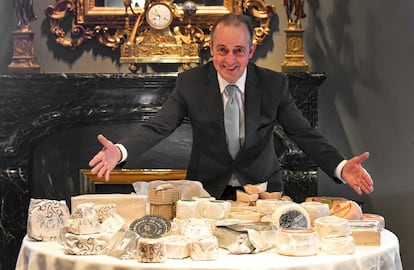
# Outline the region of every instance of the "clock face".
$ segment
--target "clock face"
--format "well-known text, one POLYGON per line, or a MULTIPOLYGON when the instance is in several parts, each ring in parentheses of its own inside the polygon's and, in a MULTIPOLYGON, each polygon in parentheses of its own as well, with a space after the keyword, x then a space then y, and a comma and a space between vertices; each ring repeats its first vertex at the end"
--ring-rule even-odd
POLYGON ((173 15, 171 9, 165 4, 161 3, 157 3, 150 6, 147 11, 146 16, 148 24, 153 28, 160 30, 165 28, 168 27, 171 23, 173 19, 173 15))

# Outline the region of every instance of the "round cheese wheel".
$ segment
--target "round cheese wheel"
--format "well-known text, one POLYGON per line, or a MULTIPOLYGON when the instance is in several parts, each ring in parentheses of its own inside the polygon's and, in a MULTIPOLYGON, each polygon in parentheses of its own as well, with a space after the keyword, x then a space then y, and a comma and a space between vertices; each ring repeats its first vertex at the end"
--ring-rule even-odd
POLYGON ((362 218, 362 211, 360 207, 356 202, 349 200, 345 201, 335 201, 330 209, 330 215, 334 215, 338 217, 344 218, 348 220, 361 220, 362 218))
POLYGON ((315 231, 320 238, 327 238, 342 237, 351 235, 351 229, 348 220, 334 216, 328 216, 326 217, 321 217, 316 219, 314 223, 314 227, 315 231))
POLYGON ((314 220, 320 217, 329 216, 330 210, 328 205, 324 203, 316 202, 304 202, 300 204, 309 214, 311 221, 311 225, 314 226, 314 220))
POLYGON ((307 211, 302 207, 298 204, 294 203, 292 204, 288 204, 282 205, 277 208, 272 215, 273 222, 278 229, 310 229, 311 223, 309 215, 307 211))
POLYGON ((323 253, 331 255, 338 255, 353 254, 355 251, 355 247, 354 238, 351 236, 346 236, 342 237, 334 237, 330 238, 322 237, 320 240, 320 248, 323 253))
POLYGON ((319 244, 318 239, 314 231, 309 229, 303 230, 291 230, 281 229, 278 234, 277 252, 282 255, 295 256, 307 256, 316 255, 319 250, 319 244))

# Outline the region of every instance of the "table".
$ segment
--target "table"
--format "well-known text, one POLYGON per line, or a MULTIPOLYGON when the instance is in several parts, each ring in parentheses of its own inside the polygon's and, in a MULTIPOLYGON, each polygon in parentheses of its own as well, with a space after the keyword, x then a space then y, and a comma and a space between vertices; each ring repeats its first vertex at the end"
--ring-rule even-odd
POLYGON ((261 269, 266 270, 291 270, 295 269, 308 270, 363 270, 367 269, 372 270, 403 270, 399 250, 399 240, 393 233, 388 230, 381 231, 381 246, 357 246, 355 254, 349 255, 321 255, 305 257, 297 257, 283 256, 278 254, 272 250, 256 254, 234 255, 222 250, 217 260, 211 261, 194 261, 190 259, 177 260, 169 259, 163 263, 140 263, 135 260, 122 260, 104 255, 79 256, 71 255, 65 255, 62 246, 55 242, 38 242, 31 240, 26 236, 22 243, 16 267, 16 270, 34 270, 57 269, 61 270, 72 269, 92 269, 96 270, 159 269, 165 270, 178 269, 182 270, 189 269, 198 269, 209 270, 214 269, 227 270, 239 270, 248 269, 257 270, 261 269))

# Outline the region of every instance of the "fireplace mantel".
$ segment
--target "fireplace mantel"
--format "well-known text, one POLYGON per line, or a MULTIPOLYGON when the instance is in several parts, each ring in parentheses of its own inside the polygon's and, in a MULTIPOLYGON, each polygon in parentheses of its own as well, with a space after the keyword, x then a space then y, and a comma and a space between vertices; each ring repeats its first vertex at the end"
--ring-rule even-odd
MULTIPOLYGON (((33 184, 34 164, 33 157, 36 147, 51 136, 71 129, 92 126, 103 126, 145 121, 158 111, 175 85, 176 73, 158 74, 68 74, 28 74, 0 75, 0 199, 1 207, 0 232, 0 265, 6 269, 13 268, 21 241, 26 231, 27 209, 30 198, 36 188, 33 184)), ((306 194, 316 195, 316 166, 311 162, 290 142, 277 140, 276 150, 281 157, 282 166, 285 170, 285 192, 296 200, 302 200, 306 194), (306 187, 297 189, 298 182, 305 182, 306 187)), ((289 73, 291 92, 301 110, 313 126, 317 126, 317 89, 326 77, 323 73, 289 73)), ((37 190, 35 195, 53 199, 61 199, 62 194, 58 196, 51 191, 42 194, 37 190)), ((282 130, 275 128, 276 138, 285 138, 282 130)), ((78 176, 82 165, 76 164, 73 168, 77 169, 78 176)), ((69 197, 78 194, 65 194, 64 199, 69 197)), ((186 136, 184 132, 177 136, 186 136)), ((190 147, 188 142, 184 147, 190 147)))

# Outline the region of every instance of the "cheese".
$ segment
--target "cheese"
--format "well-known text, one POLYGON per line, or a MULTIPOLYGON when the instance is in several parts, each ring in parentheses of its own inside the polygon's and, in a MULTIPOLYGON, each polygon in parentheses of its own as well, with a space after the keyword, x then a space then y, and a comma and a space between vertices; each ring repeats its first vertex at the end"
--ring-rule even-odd
POLYGON ((355 251, 355 247, 354 238, 351 236, 345 236, 341 237, 333 237, 329 238, 325 237, 320 238, 320 246, 321 252, 331 255, 338 255, 353 254, 355 251))
POLYGON ((322 237, 329 238, 349 236, 351 233, 350 225, 348 220, 334 216, 328 216, 324 217, 321 217, 316 219, 314 223, 314 227, 315 231, 320 238, 324 238, 322 237))
POLYGON ((330 215, 333 215, 350 220, 361 220, 362 218, 362 211, 360 207, 356 202, 349 200, 345 201, 335 201, 330 209, 330 215))
POLYGON ((166 256, 167 258, 176 259, 182 259, 190 256, 189 247, 189 243, 187 239, 186 239, 182 236, 170 236, 165 238, 166 252, 166 256))
POLYGON ((210 260, 214 260, 218 258, 219 253, 219 249, 218 242, 216 237, 212 236, 212 237, 205 238, 191 241, 190 244, 190 255, 191 259, 198 261, 210 260))
POLYGON ((262 182, 264 183, 254 184, 248 184, 243 187, 246 193, 251 195, 252 194, 258 194, 266 191, 267 189, 268 182, 262 182))
POLYGON ((314 231, 310 229, 300 230, 293 230, 281 229, 278 234, 278 240, 276 249, 278 253, 282 255, 295 256, 309 256, 318 254, 319 248, 319 242, 317 237, 314 231))
POLYGON ((256 202, 259 197, 259 195, 257 194, 249 194, 240 190, 236 190, 236 199, 237 201, 246 202, 256 202))
POLYGON ((382 230, 385 228, 385 220, 383 216, 375 214, 363 213, 362 216, 362 220, 373 220, 378 221, 379 229, 382 230))
POLYGON ((278 229, 310 229, 311 223, 309 215, 307 211, 298 204, 293 203, 291 204, 282 205, 276 209, 272 215, 273 222, 278 229))
POLYGON ((204 202, 203 212, 202 213, 202 217, 209 219, 218 220, 223 219, 228 217, 230 213, 231 204, 229 202, 220 200, 212 200, 214 201, 210 201, 204 202))
POLYGON ((181 200, 177 201, 176 217, 179 219, 183 219, 196 218, 200 216, 198 205, 199 202, 196 200, 181 200))
POLYGON ((281 199, 282 195, 282 192, 265 192, 267 191, 259 193, 259 198, 262 199, 281 199))
POLYGON ((260 221, 260 214, 256 212, 247 211, 243 211, 241 212, 231 212, 230 215, 230 219, 234 219, 245 220, 256 222, 260 221))
POLYGON ((311 225, 314 226, 314 220, 320 217, 328 216, 330 212, 329 206, 326 204, 318 202, 304 202, 300 204, 309 214, 311 222, 311 225))
POLYGON ((145 215, 146 213, 147 195, 123 194, 85 194, 83 195, 75 196, 71 198, 71 203, 72 213, 76 209, 77 205, 84 203, 103 204, 115 204, 117 213, 124 218, 127 224, 145 215))
POLYGON ((27 233, 29 238, 41 241, 57 241, 59 237, 61 228, 70 215, 69 210, 64 200, 60 201, 41 199, 35 199, 31 198, 28 210, 27 229, 27 233))
POLYGON ((139 262, 148 263, 160 263, 165 261, 166 259, 166 249, 165 240, 162 238, 151 239, 147 238, 140 238, 138 241, 137 254, 138 260, 139 262))
POLYGON ((381 245, 381 235, 379 227, 378 221, 371 220, 367 220, 363 221, 364 220, 356 221, 358 220, 349 221, 351 229, 352 236, 355 242, 355 245, 372 246, 377 246, 381 245))
POLYGON ((108 236, 101 234, 88 234, 80 235, 69 233, 65 233, 64 238, 64 250, 65 254, 78 255, 99 255, 105 253, 105 249, 109 244, 109 240, 108 236))
POLYGON ((94 204, 90 203, 85 203, 77 205, 77 206, 72 213, 71 217, 64 223, 63 231, 78 235, 85 235, 99 233, 100 231, 100 223, 97 215, 94 208, 94 204))
POLYGON ((265 199, 260 199, 256 201, 256 207, 258 212, 262 215, 272 215, 276 209, 282 205, 291 204, 295 204, 292 202, 288 201, 284 201, 277 199, 269 199, 263 200, 265 199))

